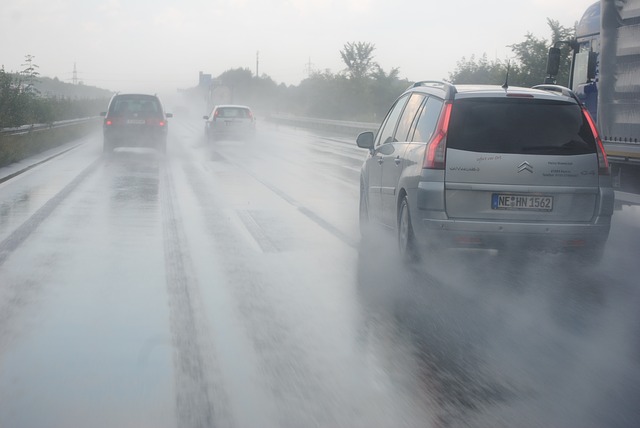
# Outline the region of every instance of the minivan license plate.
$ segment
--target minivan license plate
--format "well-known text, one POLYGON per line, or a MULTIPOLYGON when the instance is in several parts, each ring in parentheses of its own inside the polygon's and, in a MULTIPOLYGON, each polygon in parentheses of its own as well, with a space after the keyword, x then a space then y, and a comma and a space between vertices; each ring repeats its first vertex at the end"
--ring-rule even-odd
POLYGON ((552 211, 553 207, 553 196, 540 196, 509 194, 500 194, 494 193, 492 196, 492 209, 517 210, 552 211))

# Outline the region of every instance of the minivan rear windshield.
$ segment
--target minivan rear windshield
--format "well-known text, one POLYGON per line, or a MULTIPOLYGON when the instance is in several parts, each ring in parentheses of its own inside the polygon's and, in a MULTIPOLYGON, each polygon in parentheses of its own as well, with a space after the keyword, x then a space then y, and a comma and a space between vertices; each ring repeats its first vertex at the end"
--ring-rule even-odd
POLYGON ((571 155, 596 153, 596 145, 594 137, 580 107, 574 103, 551 100, 524 98, 474 98, 455 100, 452 111, 447 142, 448 148, 477 152, 527 154, 571 155))

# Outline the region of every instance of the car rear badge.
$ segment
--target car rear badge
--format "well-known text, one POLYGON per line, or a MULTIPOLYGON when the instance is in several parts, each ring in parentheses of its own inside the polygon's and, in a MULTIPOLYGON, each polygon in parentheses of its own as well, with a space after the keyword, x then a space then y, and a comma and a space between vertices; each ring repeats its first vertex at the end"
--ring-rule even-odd
POLYGON ((525 161, 518 165, 518 173, 520 173, 524 171, 528 171, 529 173, 533 173, 533 167, 526 161, 525 161))

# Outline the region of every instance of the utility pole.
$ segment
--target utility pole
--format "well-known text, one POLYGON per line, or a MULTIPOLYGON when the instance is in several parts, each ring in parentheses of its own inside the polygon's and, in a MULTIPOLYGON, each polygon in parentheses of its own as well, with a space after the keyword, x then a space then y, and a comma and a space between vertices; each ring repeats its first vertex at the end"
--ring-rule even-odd
POLYGON ((78 84, 78 79, 77 74, 76 63, 74 62, 73 74, 72 81, 73 84, 76 85, 78 84))

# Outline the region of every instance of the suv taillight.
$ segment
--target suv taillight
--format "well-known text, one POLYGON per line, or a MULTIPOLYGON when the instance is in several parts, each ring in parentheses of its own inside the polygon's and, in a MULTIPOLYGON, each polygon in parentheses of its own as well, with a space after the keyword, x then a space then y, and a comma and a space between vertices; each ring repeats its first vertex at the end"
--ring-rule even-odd
POLYGON ((453 102, 449 101, 444 104, 436 129, 432 138, 427 146, 423 163, 423 168, 430 169, 444 169, 445 164, 446 144, 446 140, 453 102))
POLYGON ((603 144, 598 132, 595 124, 590 114, 586 108, 583 106, 581 106, 582 112, 590 127, 592 133, 596 142, 596 146, 598 162, 598 171, 599 175, 610 175, 610 171, 609 164, 603 144))

